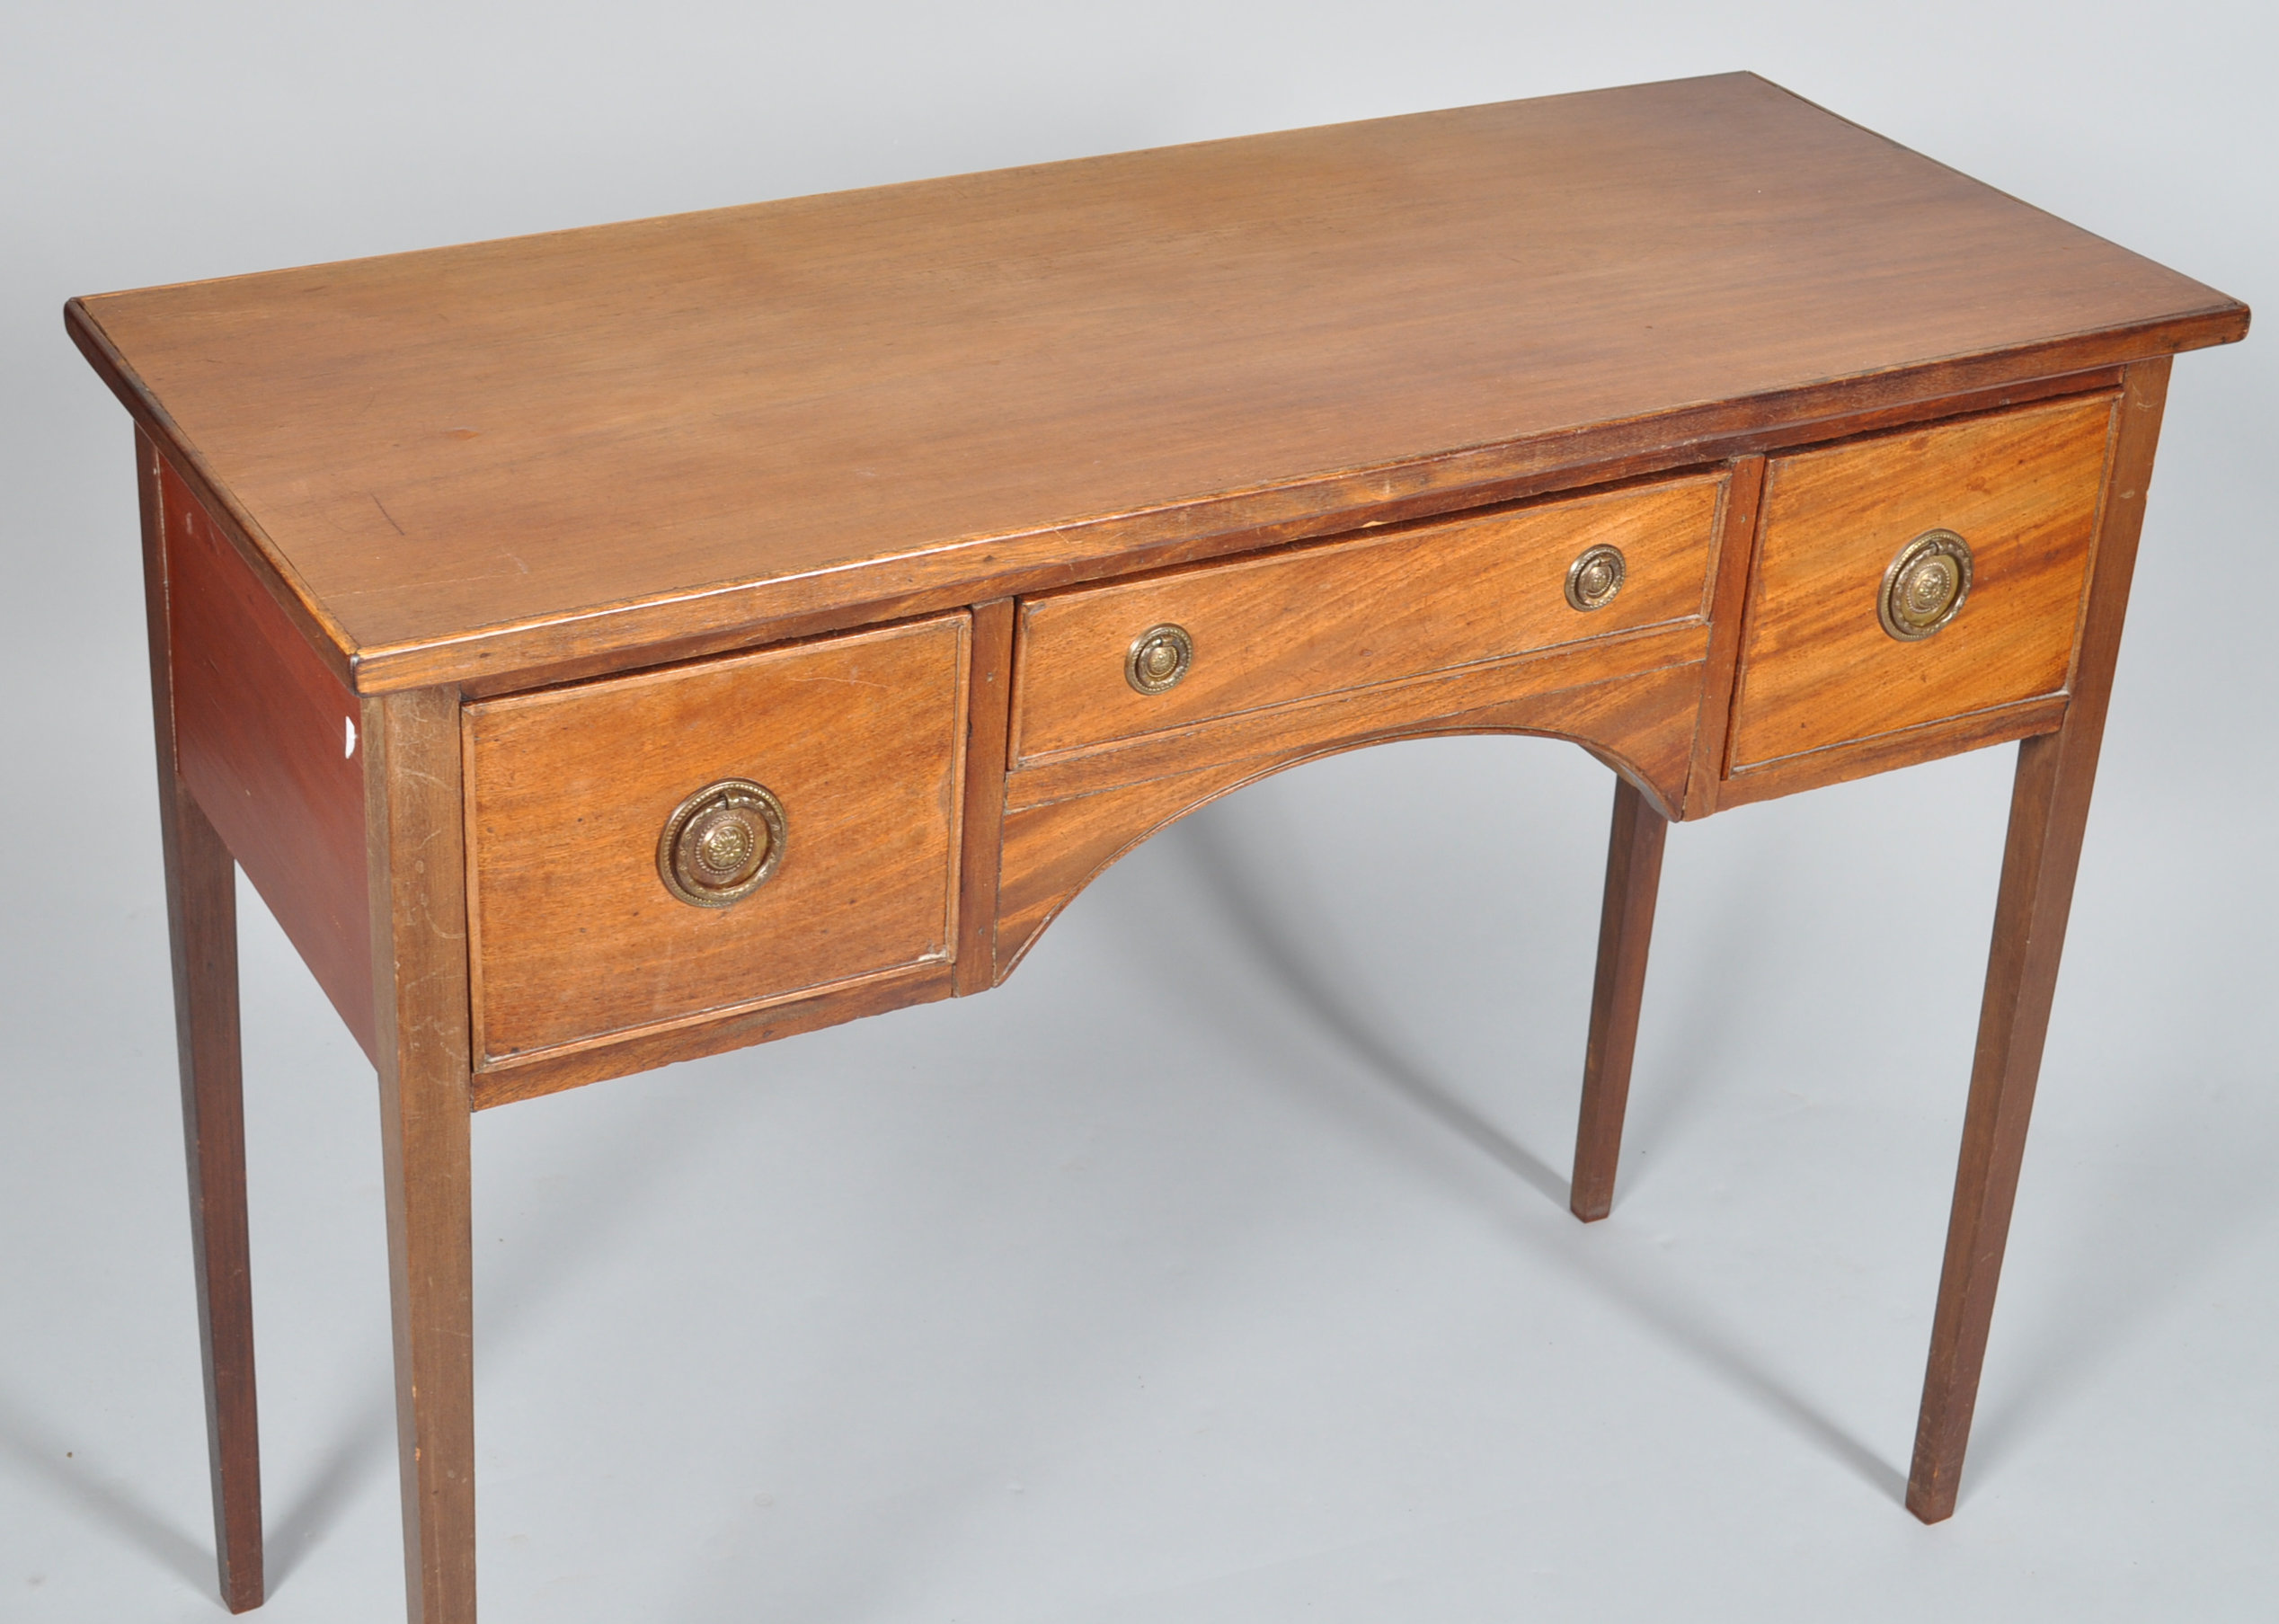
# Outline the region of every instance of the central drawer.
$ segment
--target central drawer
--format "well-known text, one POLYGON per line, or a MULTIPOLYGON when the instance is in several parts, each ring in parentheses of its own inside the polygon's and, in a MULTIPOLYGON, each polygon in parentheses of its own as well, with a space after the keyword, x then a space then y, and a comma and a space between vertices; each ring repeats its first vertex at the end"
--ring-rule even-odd
POLYGON ((1016 651, 1012 755, 1015 766, 1255 710, 1542 650, 1571 642, 1706 617, 1712 545, 1727 477, 1721 472, 1672 478, 1517 509, 1426 523, 1124 581, 1071 589, 1022 601, 1016 651))
POLYGON ((474 705, 463 710, 475 1052, 484 1065, 758 1005, 949 957, 970 621, 959 615, 474 705))

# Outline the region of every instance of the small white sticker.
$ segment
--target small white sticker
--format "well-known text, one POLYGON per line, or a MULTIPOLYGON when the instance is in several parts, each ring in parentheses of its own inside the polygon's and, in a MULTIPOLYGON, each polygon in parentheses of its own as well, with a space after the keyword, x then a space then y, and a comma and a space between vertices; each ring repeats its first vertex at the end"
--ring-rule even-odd
POLYGON ((344 718, 345 739, 344 747, 344 759, 352 759, 355 753, 357 743, 357 730, 354 718, 344 718))

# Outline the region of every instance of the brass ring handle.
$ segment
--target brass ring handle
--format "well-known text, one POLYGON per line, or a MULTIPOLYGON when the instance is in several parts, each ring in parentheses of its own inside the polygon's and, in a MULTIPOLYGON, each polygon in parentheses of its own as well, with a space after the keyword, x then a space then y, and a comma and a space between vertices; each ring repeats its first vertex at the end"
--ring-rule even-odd
POLYGON ((705 786, 683 800, 665 822, 658 843, 657 865, 666 889, 679 901, 699 907, 723 908, 741 900, 763 884, 779 867, 786 847, 786 820, 781 803, 767 787, 746 779, 725 779, 705 786))
POLYGON ((1899 550, 1884 572, 1878 599, 1878 617, 1884 630, 1897 641, 1920 641, 1941 630, 1960 610, 1972 585, 1973 570, 1973 552, 1961 536, 1946 528, 1934 528, 1920 535, 1899 550))
POLYGON ((1129 686, 1142 695, 1152 696, 1166 692, 1182 680, 1193 665, 1193 641, 1185 629, 1176 625, 1162 624, 1150 628, 1135 640, 1127 653, 1125 673, 1129 686))
POLYGON ((1566 574, 1565 590, 1566 600, 1575 610, 1588 612, 1606 607, 1620 590, 1627 570, 1624 555, 1614 546, 1601 544, 1589 547, 1574 560, 1566 574))

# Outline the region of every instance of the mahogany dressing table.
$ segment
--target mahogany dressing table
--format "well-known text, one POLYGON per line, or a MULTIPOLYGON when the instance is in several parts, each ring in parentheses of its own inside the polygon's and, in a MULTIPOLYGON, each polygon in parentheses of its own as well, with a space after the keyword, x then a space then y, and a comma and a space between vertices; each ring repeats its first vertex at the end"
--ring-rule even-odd
POLYGON ((1157 829, 1237 786, 1328 752, 1430 732, 1511 732, 1573 739, 1616 773, 1612 833, 1571 1203, 1585 1221, 1608 1213, 1667 822, 1963 750, 2017 741, 2016 785, 1908 1504, 1927 1522, 1953 1512, 2174 351, 2241 338, 2245 306, 1742 74, 1236 139, 74 300, 68 331, 137 421, 161 801, 223 1597, 236 1611, 263 1597, 239 1069, 233 864, 244 869, 378 1070, 411 1614, 426 1624, 474 1618, 470 1111, 998 983, 1087 880, 1157 829))

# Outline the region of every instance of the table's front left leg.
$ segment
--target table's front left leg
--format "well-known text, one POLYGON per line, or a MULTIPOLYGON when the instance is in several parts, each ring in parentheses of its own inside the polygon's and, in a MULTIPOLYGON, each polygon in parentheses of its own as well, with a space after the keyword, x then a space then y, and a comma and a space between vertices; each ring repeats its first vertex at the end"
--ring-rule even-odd
POLYGON ((244 1152, 235 861, 179 773, 174 722, 171 616, 157 449, 139 429, 137 433, 161 823, 191 1222, 220 1595, 233 1613, 257 1608, 264 1599, 263 1552, 244 1152))
POLYGON ((367 698, 363 703, 377 1037, 409 1611, 412 1624, 472 1624, 475 1615, 469 1001, 458 694, 453 689, 427 689, 367 698))

